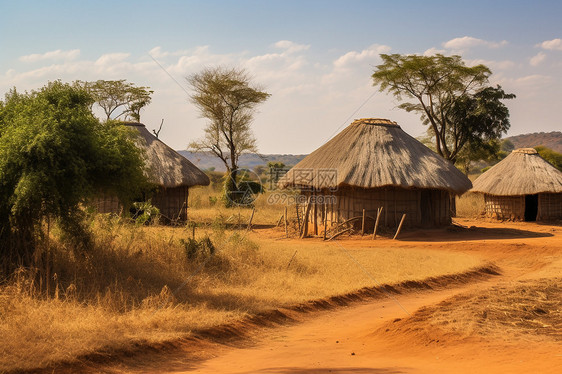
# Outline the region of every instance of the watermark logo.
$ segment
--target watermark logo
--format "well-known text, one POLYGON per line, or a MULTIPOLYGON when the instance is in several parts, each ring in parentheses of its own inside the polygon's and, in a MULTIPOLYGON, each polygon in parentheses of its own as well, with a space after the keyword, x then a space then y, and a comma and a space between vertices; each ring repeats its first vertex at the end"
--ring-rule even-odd
MULTIPOLYGON (((305 204, 310 200, 317 204, 335 204, 336 197, 328 193, 337 191, 337 169, 329 169, 297 168, 281 167, 271 167, 267 172, 267 187, 268 191, 267 202, 271 204, 305 204), (280 190, 279 182, 283 177, 290 187, 280 190), (320 192, 313 196, 314 192, 320 192)), ((230 172, 226 196, 231 205, 240 206, 252 206, 260 193, 265 192, 265 187, 259 174, 249 169, 241 168, 230 172)))
POLYGON ((302 191, 315 191, 328 190, 331 192, 336 192, 338 183, 337 178, 337 169, 324 169, 302 168, 270 168, 269 173, 269 189, 270 191, 278 189, 278 183, 281 178, 284 178, 287 184, 302 191), (287 173, 290 169, 291 173, 287 173))
POLYGON ((269 187, 270 193, 267 200, 269 204, 297 204, 301 205, 309 202, 322 205, 325 204, 336 204, 336 196, 327 193, 337 191, 337 169, 292 168, 288 174, 290 168, 270 168, 269 173, 269 187), (290 187, 283 190, 279 190, 278 182, 282 179, 290 187), (321 193, 313 196, 312 192, 319 192, 321 193))
POLYGON ((258 174, 248 169, 240 168, 232 171, 229 176, 228 190, 226 194, 226 197, 231 204, 239 206, 249 206, 253 205, 259 194, 264 191, 262 180, 258 174))

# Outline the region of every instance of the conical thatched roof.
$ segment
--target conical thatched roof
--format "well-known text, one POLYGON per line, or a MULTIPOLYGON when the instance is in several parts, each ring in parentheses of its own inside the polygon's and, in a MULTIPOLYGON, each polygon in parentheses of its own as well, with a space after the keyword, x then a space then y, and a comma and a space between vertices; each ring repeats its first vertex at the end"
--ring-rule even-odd
POLYGON ((539 155, 535 149, 531 148, 521 148, 513 151, 503 160, 494 166, 477 178, 471 191, 501 196, 512 196, 543 193, 562 193, 562 173, 539 155))
POLYGON ((150 171, 149 177, 152 182, 158 185, 166 188, 170 188, 182 186, 209 185, 210 181, 207 175, 185 158, 161 141, 148 131, 144 125, 139 123, 126 123, 125 125, 129 126, 137 130, 140 136, 138 144, 145 152, 147 166, 150 171))
POLYGON ((389 186, 408 188, 422 188, 446 190, 460 195, 472 187, 470 180, 449 162, 406 133, 394 122, 384 119, 357 119, 332 139, 295 165, 279 182, 279 187, 325 187, 334 188, 346 185, 365 188, 373 188, 389 186), (337 170, 337 179, 331 181, 327 178, 318 177, 322 174, 327 175, 323 170, 337 170), (313 181, 301 178, 302 170, 313 170, 313 181))

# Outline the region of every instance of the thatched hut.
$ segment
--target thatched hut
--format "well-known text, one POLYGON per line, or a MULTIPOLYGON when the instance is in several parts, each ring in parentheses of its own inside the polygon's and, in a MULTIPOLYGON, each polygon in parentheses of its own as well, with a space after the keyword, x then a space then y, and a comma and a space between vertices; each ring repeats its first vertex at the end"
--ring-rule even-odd
POLYGON ((543 159, 534 148, 521 148, 513 151, 503 160, 488 170, 475 180, 472 192, 484 193, 486 216, 500 219, 529 221, 562 219, 562 173, 552 165, 543 159))
MULTIPOLYGON (((452 215, 451 196, 464 193, 472 186, 470 180, 449 162, 403 131, 394 121, 372 118, 356 120, 336 136, 294 166, 278 183, 281 188, 299 188, 311 204, 310 215, 315 233, 319 231, 318 227, 326 222, 328 226, 362 215, 364 208, 367 217, 375 217, 379 208, 383 208, 380 222, 381 226, 396 228, 403 214, 406 214, 405 227, 430 227, 450 224, 452 215)), ((374 222, 370 218, 366 223, 367 228, 373 228, 374 222)))
MULTIPOLYGON (((146 159, 146 163, 149 181, 155 185, 157 189, 147 194, 146 198, 151 198, 152 204, 158 208, 165 219, 185 221, 187 217, 187 208, 189 187, 200 185, 209 185, 210 181, 207 175, 200 170, 187 159, 168 146, 148 131, 142 123, 125 123, 126 126, 130 126, 138 131, 138 137, 137 146, 143 149, 146 159)), ((117 214, 120 210, 119 202, 116 196, 107 195, 98 199, 95 204, 99 212, 106 213, 112 212, 117 214)))

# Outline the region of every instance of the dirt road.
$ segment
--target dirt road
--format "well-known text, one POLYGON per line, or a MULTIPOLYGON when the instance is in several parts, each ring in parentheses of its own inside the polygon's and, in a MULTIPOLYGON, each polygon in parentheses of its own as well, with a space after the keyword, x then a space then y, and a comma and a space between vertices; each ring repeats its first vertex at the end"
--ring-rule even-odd
MULTIPOLYGON (((400 246, 409 245, 467 252, 492 261, 502 269, 502 274, 485 281, 444 290, 416 292, 323 313, 296 325, 269 330, 258 339, 253 346, 245 348, 224 347, 213 352, 215 356, 184 372, 211 373, 402 373, 524 372, 557 373, 562 370, 562 347, 559 340, 547 338, 538 333, 515 338, 507 330, 505 336, 497 333, 484 335, 468 331, 450 331, 430 324, 431 317, 441 305, 456 313, 456 303, 450 302, 460 295, 482 295, 492 288, 507 289, 522 279, 528 280, 560 277, 562 240, 560 227, 524 223, 516 224, 482 223, 463 220, 461 224, 480 227, 457 232, 446 232, 439 237, 430 234, 423 243, 413 236, 404 238, 400 246)), ((346 247, 362 246, 367 243, 359 241, 343 241, 346 247)), ((393 242, 384 245, 398 245, 393 242)))
MULTIPOLYGON (((127 373, 295 373, 299 374, 322 373, 562 373, 562 227, 527 223, 499 223, 463 219, 457 221, 460 227, 425 232, 405 233, 398 242, 382 238, 374 242, 367 238, 343 237, 337 242, 352 253, 355 248, 422 248, 467 253, 497 267, 500 275, 482 274, 449 281, 445 277, 434 288, 405 287, 392 294, 322 311, 288 313, 288 319, 274 322, 263 320, 265 324, 277 327, 263 327, 256 323, 227 326, 214 334, 200 335, 169 346, 158 347, 105 363, 87 363, 81 367, 90 372, 127 373), (225 339, 224 334, 233 336, 225 339)), ((280 233, 265 230, 258 234, 272 239, 280 233)), ((74 372, 75 367, 71 366, 68 372, 74 372)))

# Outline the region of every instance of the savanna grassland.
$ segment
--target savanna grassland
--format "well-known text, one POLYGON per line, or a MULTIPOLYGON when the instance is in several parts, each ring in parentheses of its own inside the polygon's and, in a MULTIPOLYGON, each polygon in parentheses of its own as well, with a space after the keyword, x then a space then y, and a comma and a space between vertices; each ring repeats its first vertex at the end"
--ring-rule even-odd
POLYGON ((283 206, 267 204, 267 195, 263 195, 256 201, 252 229, 248 231, 248 222, 253 210, 245 208, 225 208, 215 199, 220 193, 209 187, 190 189, 190 222, 183 226, 138 225, 133 222, 106 215, 95 215, 89 219, 95 242, 91 253, 78 255, 60 236, 56 228, 52 229, 46 245, 51 256, 49 284, 31 269, 21 269, 0 287, 0 371, 41 368, 63 362, 72 362, 92 353, 125 351, 139 344, 149 345, 188 336, 195 331, 233 322, 257 313, 353 292, 362 288, 463 272, 482 265, 482 259, 468 254, 414 247, 386 246, 386 238, 375 242, 364 236, 359 246, 348 246, 345 241, 324 242, 319 238, 300 240, 295 238, 294 219, 290 211, 289 239, 282 225, 275 227, 283 212, 283 206))

